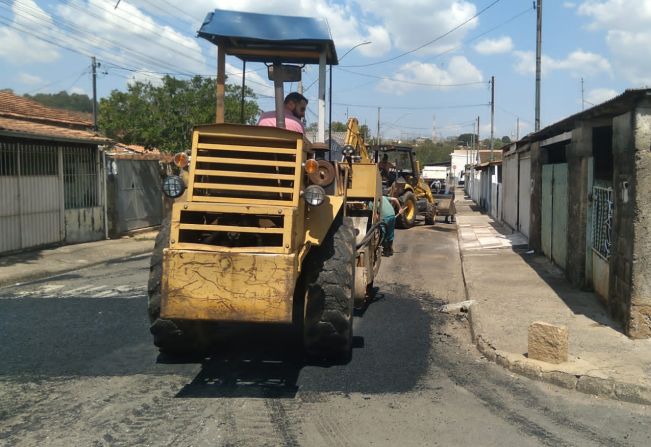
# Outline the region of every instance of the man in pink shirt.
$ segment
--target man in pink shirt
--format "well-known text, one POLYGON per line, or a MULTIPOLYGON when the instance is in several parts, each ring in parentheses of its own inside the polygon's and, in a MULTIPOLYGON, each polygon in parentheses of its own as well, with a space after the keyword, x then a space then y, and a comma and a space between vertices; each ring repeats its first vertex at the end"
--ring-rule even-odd
MULTIPOLYGON (((296 92, 292 92, 286 96, 284 101, 285 115, 285 125, 286 129, 304 134, 304 129, 302 119, 304 117, 308 101, 304 96, 296 92)), ((262 113, 257 124, 259 126, 276 127, 276 111, 271 111, 262 113)))

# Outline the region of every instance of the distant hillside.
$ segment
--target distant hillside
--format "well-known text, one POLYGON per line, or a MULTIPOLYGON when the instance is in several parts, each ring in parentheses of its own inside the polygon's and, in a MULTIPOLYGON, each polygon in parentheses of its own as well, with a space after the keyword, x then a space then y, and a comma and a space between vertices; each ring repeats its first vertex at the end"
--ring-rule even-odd
POLYGON ((23 94, 24 97, 35 101, 49 107, 81 112, 92 113, 92 101, 88 95, 75 93, 69 94, 65 91, 58 92, 60 93, 48 94, 40 93, 35 95, 23 94))

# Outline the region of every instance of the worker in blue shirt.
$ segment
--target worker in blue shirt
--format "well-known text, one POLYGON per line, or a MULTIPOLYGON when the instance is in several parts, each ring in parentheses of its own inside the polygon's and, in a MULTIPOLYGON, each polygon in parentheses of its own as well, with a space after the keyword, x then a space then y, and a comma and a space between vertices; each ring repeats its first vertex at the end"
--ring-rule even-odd
POLYGON ((400 215, 404 210, 401 206, 400 202, 395 197, 382 196, 380 207, 380 216, 382 221, 386 224, 383 243, 383 256, 392 256, 394 252, 393 249, 393 245, 395 229, 395 223, 396 217, 400 215))

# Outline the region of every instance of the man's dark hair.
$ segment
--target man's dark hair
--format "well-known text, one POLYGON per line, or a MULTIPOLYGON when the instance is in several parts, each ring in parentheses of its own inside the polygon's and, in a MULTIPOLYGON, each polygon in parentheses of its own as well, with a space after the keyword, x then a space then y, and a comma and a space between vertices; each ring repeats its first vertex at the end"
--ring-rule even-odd
POLYGON ((286 96, 284 100, 284 104, 286 104, 291 101, 296 102, 294 103, 300 104, 301 101, 305 101, 307 105, 308 99, 301 94, 297 92, 291 92, 286 96))

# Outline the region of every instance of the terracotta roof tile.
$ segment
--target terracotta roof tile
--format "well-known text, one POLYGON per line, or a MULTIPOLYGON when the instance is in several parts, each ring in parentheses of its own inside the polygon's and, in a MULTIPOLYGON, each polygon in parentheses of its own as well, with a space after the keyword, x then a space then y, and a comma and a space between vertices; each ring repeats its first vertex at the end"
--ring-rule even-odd
POLYGON ((9 132, 11 135, 28 137, 33 136, 53 139, 54 140, 74 140, 84 142, 99 144, 109 143, 110 140, 91 131, 75 129, 41 123, 37 123, 25 120, 4 117, 0 116, 0 131, 5 133, 9 132))
POLYGON ((87 127, 91 127, 93 123, 91 114, 48 107, 30 99, 18 96, 6 91, 0 91, 0 116, 51 121, 69 124, 74 124, 87 127))

